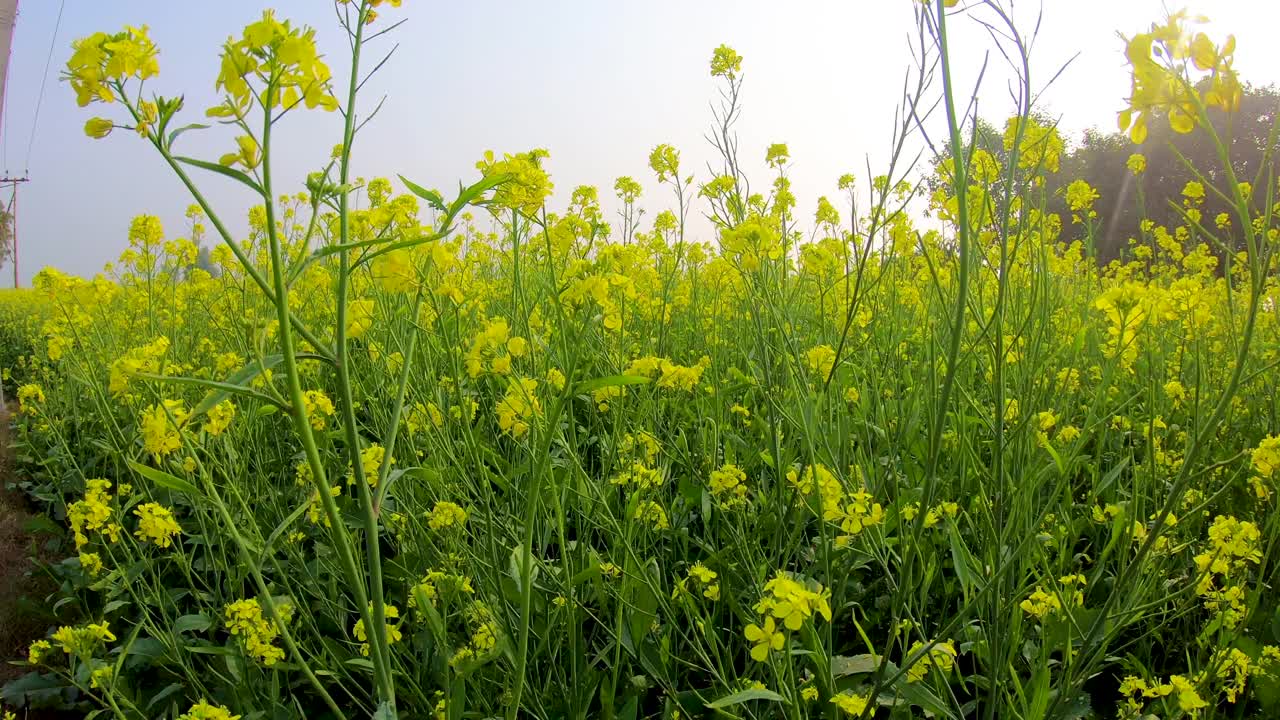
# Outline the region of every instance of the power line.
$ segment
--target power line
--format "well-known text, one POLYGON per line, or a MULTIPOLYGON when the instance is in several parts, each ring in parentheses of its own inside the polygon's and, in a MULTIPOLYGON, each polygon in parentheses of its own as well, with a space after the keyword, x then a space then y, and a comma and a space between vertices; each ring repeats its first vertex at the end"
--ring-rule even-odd
POLYGON ((59 9, 42 79, 35 109, 26 156, 24 163, 24 174, 29 174, 29 162, 38 126, 38 120, 53 54, 65 6, 65 0, 61 0, 59 9))
MULTIPOLYGON (((5 69, 3 81, 3 93, 0 93, 0 137, 0 142, 3 146, 3 159, 4 173, 8 175, 8 164, 7 155, 9 140, 8 108, 7 95, 10 87, 9 80, 11 73, 13 51, 12 46, 12 34, 11 32, 8 50, 8 55, 5 59, 5 69)), ((16 3, 15 1, 14 17, 9 19, 16 24, 16 3)))

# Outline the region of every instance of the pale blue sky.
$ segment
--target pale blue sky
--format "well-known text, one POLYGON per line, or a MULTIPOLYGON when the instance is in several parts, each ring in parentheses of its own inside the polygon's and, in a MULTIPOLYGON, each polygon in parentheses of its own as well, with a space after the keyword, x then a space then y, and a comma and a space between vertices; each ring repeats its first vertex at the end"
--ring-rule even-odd
MULTIPOLYGON (((913 20, 908 0, 650 0, 628 3, 599 0, 452 2, 405 0, 403 9, 386 9, 383 20, 409 19, 393 38, 401 48, 364 95, 365 110, 387 93, 387 104, 357 145, 357 171, 367 177, 400 174, 447 191, 475 176, 474 163, 486 149, 511 152, 546 146, 560 205, 577 184, 595 184, 608 199, 614 178, 625 173, 643 182, 648 221, 670 203, 645 166, 650 147, 668 141, 682 151, 684 167, 705 181, 711 152, 703 137, 716 87, 706 68, 713 47, 726 42, 745 56, 745 113, 739 127, 745 156, 760 166, 768 143, 788 142, 800 216, 808 220, 819 194, 834 194, 836 178, 848 170, 864 177, 867 157, 880 173, 908 58, 907 39, 913 20)), ((90 276, 124 249, 129 218, 142 212, 159 215, 173 237, 187 232, 181 213, 191 201, 162 162, 137 137, 121 131, 100 142, 85 138, 81 127, 90 115, 119 112, 119 107, 78 108, 67 84, 58 80, 73 38, 130 24, 148 23, 161 50, 161 74, 153 89, 166 95, 186 93, 188 122, 198 121, 212 102, 219 43, 261 14, 262 4, 239 0, 67 0, 29 164, 26 160, 34 108, 60 0, 21 0, 11 65, 3 169, 32 178, 20 191, 20 258, 23 284, 45 264, 90 276)), ((1065 130, 1076 133, 1089 126, 1111 127, 1128 88, 1118 31, 1137 32, 1164 13, 1160 0, 1044 0, 1045 14, 1035 67, 1043 81, 1077 50, 1082 55, 1045 95, 1049 111, 1062 114, 1065 130)), ((1236 33, 1238 65, 1245 79, 1262 85, 1280 80, 1274 34, 1280 11, 1262 0, 1193 0, 1187 6, 1213 16, 1212 35, 1236 33)), ((284 125, 277 188, 291 191, 340 138, 341 116, 315 112, 289 119, 284 125)), ((327 0, 283 0, 272 4, 280 16, 313 26, 338 78, 345 44, 327 0)), ((251 198, 217 178, 204 178, 209 196, 238 229, 251 198)), ((970 79, 990 41, 970 24, 955 31, 957 61, 970 79)), ((231 145, 230 134, 211 131, 184 139, 183 152, 214 159, 231 145)), ((993 73, 983 96, 984 116, 998 120, 1008 109, 1003 77, 993 73)), ((11 284, 11 270, 0 271, 0 287, 11 284)))

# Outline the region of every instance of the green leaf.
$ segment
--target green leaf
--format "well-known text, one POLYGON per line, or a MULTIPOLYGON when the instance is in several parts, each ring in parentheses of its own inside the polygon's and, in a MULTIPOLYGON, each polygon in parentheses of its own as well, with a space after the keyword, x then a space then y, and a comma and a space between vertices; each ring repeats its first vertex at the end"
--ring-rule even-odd
POLYGON ((921 708, 934 717, 943 717, 952 720, 959 720, 958 716, 946 705, 942 699, 920 683, 899 682, 897 688, 899 695, 911 704, 921 708))
POLYGON ((274 548, 276 542, 283 533, 289 529, 310 507, 310 499, 300 505, 273 530, 262 549, 262 557, 265 558, 274 548))
POLYGON ((207 124, 193 123, 175 129, 168 135, 167 142, 167 146, 171 149, 173 144, 180 135, 190 130, 203 129, 211 127, 207 124))
POLYGON ((397 716, 390 703, 386 701, 382 701, 370 720, 397 720, 397 716))
POLYGON ((486 191, 511 180, 513 176, 509 174, 497 174, 484 177, 470 187, 460 187, 460 194, 448 210, 448 216, 453 217, 469 204, 486 191))
POLYGON ((256 392, 244 386, 265 371, 273 368, 283 362, 283 355, 269 355, 260 361, 255 359, 227 378, 223 385, 228 387, 218 391, 205 396, 192 410, 191 416, 200 415, 225 400, 231 393, 230 387, 241 387, 243 392, 256 394, 256 392))
POLYGON ((212 625, 212 621, 206 614, 190 614, 179 617, 175 622, 172 630, 175 635, 191 631, 202 632, 208 630, 212 625))
POLYGON ((232 394, 240 395, 261 400, 269 407, 275 408, 278 401, 270 396, 249 388, 229 383, 195 378, 157 375, 148 373, 136 373, 135 377, 153 381, 204 387, 214 391, 214 394, 208 394, 197 406, 197 410, 190 413, 184 421, 184 424, 190 424, 202 414, 232 394), (217 401, 207 406, 209 399, 216 396, 217 401))
POLYGON ((262 187, 251 177, 242 171, 216 163, 183 156, 172 156, 176 161, 222 175, 237 181, 253 190, 262 197, 266 198, 266 194, 262 187))
POLYGON ((832 676, 837 678, 850 675, 871 673, 875 671, 881 662, 881 658, 873 654, 862 654, 853 656, 831 656, 831 670, 832 676))
POLYGON ((763 700, 788 704, 784 697, 777 693, 766 689, 749 689, 733 693, 706 704, 706 708, 717 709, 758 700, 763 700))
POLYGON ((621 374, 593 379, 578 384, 574 390, 574 394, 579 395, 590 393, 606 387, 647 384, 651 382, 650 378, 642 376, 626 375, 621 374))
POLYGON ((948 524, 951 556, 955 573, 966 593, 970 592, 975 584, 975 579, 970 569, 968 561, 969 553, 958 531, 954 522, 948 524))
POLYGON ((197 496, 201 495, 196 486, 184 479, 179 478, 166 472, 143 465, 133 461, 127 461, 130 468, 156 485, 173 491, 185 493, 197 496))
POLYGON ((173 683, 161 690, 148 701, 146 708, 151 709, 158 703, 177 692, 182 690, 186 687, 179 683, 173 683))
POLYGON ((402 175, 397 175, 401 181, 411 193, 425 200, 434 208, 442 212, 447 212, 447 208, 444 203, 443 198, 438 191, 427 189, 409 180, 402 175))

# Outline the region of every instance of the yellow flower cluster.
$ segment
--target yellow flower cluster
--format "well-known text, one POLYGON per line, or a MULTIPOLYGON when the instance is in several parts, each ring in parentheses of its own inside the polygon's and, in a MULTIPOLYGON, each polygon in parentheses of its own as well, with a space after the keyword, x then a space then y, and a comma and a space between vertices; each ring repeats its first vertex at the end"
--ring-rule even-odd
POLYGON ((461 506, 449 501, 438 501, 427 515, 428 525, 431 529, 440 529, 463 526, 467 519, 467 513, 461 506))
MULTIPOLYGON (((224 622, 231 635, 239 638, 248 654, 269 668, 284 659, 284 650, 273 644, 280 634, 275 624, 265 618, 261 603, 256 599, 241 599, 224 607, 224 622)), ((276 603, 275 609, 282 622, 287 623, 292 616, 294 608, 290 602, 276 603)))
POLYGON ((1221 45, 1215 45, 1204 32, 1191 33, 1187 26, 1192 20, 1184 10, 1169 15, 1165 23, 1152 25, 1149 32, 1138 34, 1127 41, 1126 56, 1131 67, 1132 84, 1128 108, 1119 114, 1119 129, 1128 131, 1133 142, 1140 144, 1146 140, 1148 117, 1159 114, 1167 115, 1171 128, 1177 133, 1190 133, 1198 123, 1202 106, 1213 107, 1230 112, 1238 108, 1242 94, 1242 87, 1233 66, 1235 39, 1232 35, 1221 45), (1194 71, 1203 73, 1208 86, 1202 95, 1197 86, 1200 79, 1191 76, 1194 71))
POLYGON ((542 406, 535 393, 538 384, 536 380, 525 378, 516 379, 512 378, 509 383, 507 391, 497 405, 496 411, 500 429, 515 438, 521 438, 528 433, 532 422, 542 415, 542 406))
POLYGON ((240 720, 241 715, 232 715, 229 709, 223 706, 217 705, 212 705, 203 699, 190 707, 188 711, 182 715, 178 716, 177 720, 240 720))
POLYGON ((138 525, 134 535, 140 540, 153 543, 162 548, 169 548, 173 543, 173 539, 181 533, 181 527, 174 518, 171 510, 157 503, 152 502, 140 505, 134 509, 134 513, 138 518, 138 525))
POLYGON ((84 497, 69 506, 67 512, 77 549, 87 544, 90 539, 87 533, 99 533, 110 542, 118 541, 121 528, 119 524, 112 520, 114 513, 109 492, 112 485, 107 479, 93 479, 86 482, 86 489, 84 497))
MULTIPOLYGON (((352 632, 360 643, 361 654, 367 657, 370 651, 370 647, 363 619, 359 619, 355 624, 352 632)), ((400 626, 387 623, 386 628, 387 643, 392 644, 401 640, 403 636, 400 626)), ((399 609, 393 605, 384 605, 384 617, 388 620, 397 620, 400 616, 399 609)))
MULTIPOLYGON (((92 657, 97 649, 101 647, 104 643, 116 641, 116 637, 110 630, 106 622, 92 623, 80 627, 62 626, 52 636, 53 641, 67 654, 87 658, 92 657)), ((36 653, 34 644, 29 656, 36 656, 36 663, 42 655, 45 648, 42 648, 40 653, 36 653)))

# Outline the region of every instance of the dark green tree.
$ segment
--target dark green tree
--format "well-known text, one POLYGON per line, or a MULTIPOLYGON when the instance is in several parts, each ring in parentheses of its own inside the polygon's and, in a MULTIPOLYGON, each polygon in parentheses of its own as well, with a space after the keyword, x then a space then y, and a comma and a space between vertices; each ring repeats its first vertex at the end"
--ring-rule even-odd
MULTIPOLYGON (((1198 179, 1188 162, 1210 183, 1221 185, 1224 175, 1222 163, 1208 133, 1199 128, 1188 134, 1175 133, 1163 118, 1152 118, 1148 139, 1140 146, 1134 145, 1124 133, 1091 130, 1063 157, 1061 171, 1047 180, 1052 193, 1051 209, 1068 219, 1069 215, 1062 192, 1071 181, 1083 178, 1101 195, 1095 205, 1101 229, 1096 245, 1099 261, 1105 263, 1120 256, 1131 238, 1140 238, 1140 225, 1143 215, 1158 224, 1171 228, 1183 223, 1176 206, 1180 206, 1182 190, 1188 182, 1198 179), (1125 164, 1134 152, 1146 157, 1146 170, 1140 179, 1134 177, 1125 164)), ((1280 92, 1273 86, 1260 88, 1246 86, 1238 112, 1228 115, 1213 109, 1209 115, 1220 137, 1227 142, 1231 162, 1239 179, 1253 184, 1255 204, 1265 196, 1267 184, 1275 170, 1276 137, 1274 131, 1280 108, 1280 92)), ((1211 230, 1216 215, 1228 209, 1225 202, 1206 187, 1206 199, 1201 209, 1204 225, 1211 230)))

